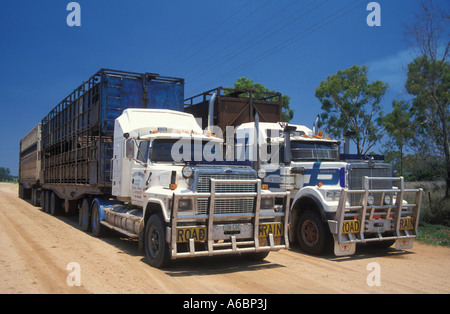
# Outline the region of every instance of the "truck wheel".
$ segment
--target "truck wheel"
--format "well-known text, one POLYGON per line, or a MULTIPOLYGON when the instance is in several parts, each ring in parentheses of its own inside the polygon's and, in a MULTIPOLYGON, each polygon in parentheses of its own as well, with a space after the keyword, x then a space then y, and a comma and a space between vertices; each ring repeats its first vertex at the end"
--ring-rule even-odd
POLYGON ((61 210, 61 201, 59 197, 54 192, 50 192, 50 198, 49 211, 52 216, 55 216, 60 214, 61 210))
POLYGON ((79 224, 81 228, 82 231, 88 232, 90 229, 90 203, 88 199, 85 199, 82 204, 82 206, 79 212, 79 224))
POLYGON ((103 224, 102 226, 100 218, 101 217, 100 212, 100 207, 98 203, 94 202, 92 206, 91 215, 91 222, 92 232, 95 237, 101 237, 105 234, 106 230, 106 228, 103 224))
POLYGON ((43 208, 46 213, 49 213, 50 209, 50 195, 52 192, 48 190, 44 192, 44 204, 43 208))
POLYGON ((45 191, 43 190, 41 190, 40 197, 40 202, 41 210, 44 211, 45 211, 45 191))
POLYGON ((40 197, 37 196, 39 196, 39 192, 38 192, 37 188, 33 188, 31 194, 32 192, 31 201, 32 205, 37 207, 40 206, 40 197))
POLYGON ((22 184, 19 184, 19 190, 18 195, 19 193, 19 198, 24 199, 24 188, 22 184))
POLYGON ((146 257, 150 265, 154 267, 161 268, 167 266, 169 263, 169 249, 168 245, 166 241, 166 236, 165 223, 162 216, 159 214, 154 214, 148 219, 145 229, 145 249, 146 257))
POLYGON ((31 204, 34 206, 36 206, 36 189, 34 188, 32 188, 31 193, 31 204))
POLYGON ((325 254, 330 247, 332 242, 331 235, 325 224, 321 219, 314 211, 310 210, 305 210, 300 216, 298 221, 296 230, 297 236, 297 240, 302 250, 310 254, 316 255, 325 254))

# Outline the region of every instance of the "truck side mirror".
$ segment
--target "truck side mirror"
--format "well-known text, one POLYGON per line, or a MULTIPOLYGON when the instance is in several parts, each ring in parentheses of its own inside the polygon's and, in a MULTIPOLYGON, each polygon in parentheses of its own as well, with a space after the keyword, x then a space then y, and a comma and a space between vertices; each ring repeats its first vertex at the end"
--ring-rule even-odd
POLYGON ((285 139, 284 148, 284 163, 286 164, 290 164, 291 160, 291 139, 290 141, 291 132, 295 131, 298 128, 294 126, 290 126, 287 124, 284 129, 284 135, 285 139))
POLYGON ((128 139, 127 141, 126 139, 126 146, 125 144, 126 150, 126 154, 125 152, 126 158, 130 159, 130 160, 134 158, 135 154, 134 150, 135 148, 134 141, 132 139, 128 139))

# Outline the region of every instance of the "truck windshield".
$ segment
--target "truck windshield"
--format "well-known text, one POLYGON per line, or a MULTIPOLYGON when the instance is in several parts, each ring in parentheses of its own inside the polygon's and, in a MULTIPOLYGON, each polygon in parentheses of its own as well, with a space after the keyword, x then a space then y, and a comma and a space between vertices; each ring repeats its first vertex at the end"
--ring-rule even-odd
POLYGON ((291 144, 292 161, 320 161, 339 160, 339 150, 337 145, 333 143, 328 143, 304 141, 292 141, 291 144))
POLYGON ((150 150, 149 159, 153 162, 179 162, 202 161, 206 161, 223 160, 223 155, 221 146, 222 142, 202 141, 197 141, 173 139, 162 139, 158 140, 154 140, 151 145, 150 150))

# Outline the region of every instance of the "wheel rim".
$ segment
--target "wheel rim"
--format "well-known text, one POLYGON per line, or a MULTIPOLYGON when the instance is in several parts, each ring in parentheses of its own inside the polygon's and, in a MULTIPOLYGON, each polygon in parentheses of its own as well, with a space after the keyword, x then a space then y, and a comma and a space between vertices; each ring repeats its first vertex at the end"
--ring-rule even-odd
POLYGON ((301 230, 301 233, 303 241, 306 245, 311 246, 311 247, 316 245, 319 239, 319 234, 317 226, 312 220, 307 220, 303 222, 301 230))
POLYGON ((160 235, 156 226, 151 226, 151 228, 149 234, 148 243, 149 253, 154 257, 155 257, 159 254, 160 250, 161 243, 160 242, 160 235))

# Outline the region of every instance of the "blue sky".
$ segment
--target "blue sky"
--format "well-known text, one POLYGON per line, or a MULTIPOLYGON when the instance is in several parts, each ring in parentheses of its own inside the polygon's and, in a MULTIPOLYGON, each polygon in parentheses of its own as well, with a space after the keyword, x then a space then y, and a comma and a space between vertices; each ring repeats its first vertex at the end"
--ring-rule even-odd
MULTIPOLYGON (((165 76, 183 77, 186 81, 185 98, 219 86, 232 86, 237 79, 244 76, 291 97, 291 107, 296 111, 292 123, 312 125, 314 118, 320 111, 320 103, 314 96, 316 87, 330 75, 354 65, 369 65, 370 80, 381 80, 391 85, 383 103, 386 112, 390 112, 392 99, 408 99, 403 87, 406 75, 404 70, 413 57, 404 39, 403 26, 414 22, 415 15, 419 10, 418 1, 404 0, 381 0, 381 27, 369 27, 366 22, 368 1, 362 0, 179 0, 137 0, 123 1, 113 0, 77 1, 81 8, 81 27, 69 27, 66 22, 68 0, 16 0, 2 3, 0 14, 0 67, 1 71, 0 98, 1 114, 0 131, 4 138, 0 154, 0 167, 9 167, 13 175, 18 173, 19 140, 54 107, 77 86, 101 68, 158 73, 165 76)), ((448 0, 442 0, 440 5, 449 6, 448 0)))

